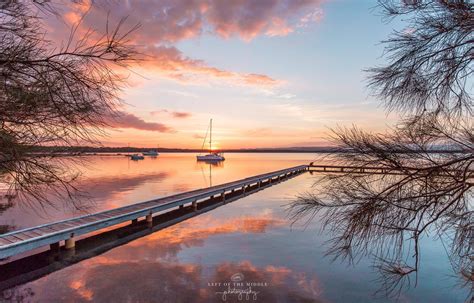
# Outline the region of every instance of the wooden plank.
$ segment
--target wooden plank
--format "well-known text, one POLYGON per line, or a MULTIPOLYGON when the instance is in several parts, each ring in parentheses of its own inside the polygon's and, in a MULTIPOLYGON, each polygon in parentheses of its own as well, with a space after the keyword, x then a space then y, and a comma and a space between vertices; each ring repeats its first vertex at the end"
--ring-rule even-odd
POLYGON ((1 238, 12 243, 14 243, 22 241, 22 240, 18 238, 11 235, 7 235, 9 236, 5 236, 1 238))
POLYGON ((60 231, 71 228, 77 227, 78 225, 73 224, 66 222, 62 222, 53 225, 47 226, 50 228, 54 230, 55 231, 60 231))
POLYGON ((54 230, 50 228, 45 226, 46 227, 42 227, 40 228, 34 229, 34 231, 41 234, 41 235, 45 235, 50 234, 55 232, 54 230))
POLYGON ((116 216, 113 216, 115 215, 104 213, 100 214, 98 214, 93 217, 100 219, 98 220, 108 219, 116 216))
POLYGON ((80 226, 93 222, 97 221, 96 219, 88 217, 84 217, 86 218, 81 218, 74 220, 75 223, 79 223, 78 227, 79 226, 80 226))
POLYGON ((13 242, 5 238, 1 237, 0 238, 0 246, 7 245, 13 243, 13 242))
POLYGON ((27 235, 31 238, 34 238, 39 236, 41 235, 35 232, 33 231, 35 230, 26 230, 28 231, 24 231, 23 234, 27 235))
POLYGON ((23 232, 17 232, 19 233, 15 233, 13 236, 18 238, 22 240, 27 240, 31 238, 31 237, 26 234, 23 232))
POLYGON ((61 231, 67 228, 63 223, 56 223, 58 224, 53 224, 48 226, 48 228, 49 228, 56 232, 57 231, 61 231))
POLYGON ((117 215, 130 212, 131 211, 127 208, 128 209, 117 209, 110 211, 107 212, 107 214, 112 216, 112 217, 117 215))

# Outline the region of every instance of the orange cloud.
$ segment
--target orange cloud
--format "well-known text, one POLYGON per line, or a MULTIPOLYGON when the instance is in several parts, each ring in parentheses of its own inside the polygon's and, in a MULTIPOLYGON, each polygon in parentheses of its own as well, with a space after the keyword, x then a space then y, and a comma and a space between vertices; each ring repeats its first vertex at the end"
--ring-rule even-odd
POLYGON ((208 66, 204 61, 189 58, 183 55, 177 48, 170 46, 157 46, 159 47, 149 46, 145 52, 151 59, 146 63, 146 68, 152 68, 162 75, 172 79, 184 82, 190 82, 201 76, 204 76, 225 81, 228 83, 236 85, 248 85, 268 87, 280 84, 281 82, 266 75, 249 73, 251 74, 232 72, 208 66))
POLYGON ((277 17, 276 17, 272 19, 272 23, 271 24, 266 32, 266 35, 271 36, 285 36, 293 32, 294 30, 293 28, 289 26, 285 20, 277 17))
MULTIPOLYGON (((184 55, 171 44, 187 39, 198 37, 204 32, 214 34, 225 38, 237 36, 246 41, 251 40, 260 35, 273 36, 284 36, 289 34, 302 23, 306 24, 317 21, 311 13, 318 9, 322 0, 298 0, 251 1, 231 0, 226 1, 210 0, 195 1, 179 0, 152 0, 145 2, 122 0, 110 2, 93 2, 89 0, 78 0, 66 5, 66 10, 63 14, 65 22, 70 25, 77 24, 85 14, 77 32, 82 33, 91 28, 101 33, 105 28, 105 24, 111 17, 110 26, 116 23, 119 18, 127 16, 125 27, 130 27, 136 24, 141 24, 141 28, 130 37, 133 43, 142 46, 145 54, 149 59, 143 67, 152 69, 160 75, 174 80, 190 82, 209 78, 222 81, 226 84, 249 86, 268 87, 277 85, 282 82, 267 75, 255 73, 240 73, 226 70, 211 66, 204 61, 190 58, 184 55)), ((62 34, 66 36, 70 31, 63 26, 59 26, 54 17, 47 20, 53 25, 48 27, 54 32, 50 35, 56 39, 62 34)))

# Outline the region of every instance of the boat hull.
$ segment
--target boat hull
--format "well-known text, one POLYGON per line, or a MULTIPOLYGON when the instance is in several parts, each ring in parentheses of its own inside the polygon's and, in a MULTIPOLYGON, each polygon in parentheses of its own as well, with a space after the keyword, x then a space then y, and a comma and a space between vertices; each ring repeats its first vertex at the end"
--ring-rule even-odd
POLYGON ((157 152, 144 152, 143 154, 144 156, 148 156, 155 157, 159 155, 157 152))
POLYGON ((209 155, 197 155, 197 161, 201 161, 214 162, 224 161, 225 159, 223 156, 219 155, 211 154, 207 154, 209 155))

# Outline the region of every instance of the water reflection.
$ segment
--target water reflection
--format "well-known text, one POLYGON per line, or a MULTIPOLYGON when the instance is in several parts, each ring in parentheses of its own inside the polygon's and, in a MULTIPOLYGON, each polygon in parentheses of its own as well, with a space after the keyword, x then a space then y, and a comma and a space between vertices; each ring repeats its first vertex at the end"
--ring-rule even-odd
MULTIPOLYGON (((54 302, 62 301, 79 302, 222 302, 221 291, 226 290, 208 283, 227 282, 238 272, 248 281, 268 283, 267 287, 256 287, 259 302, 388 302, 387 298, 374 298, 373 293, 379 287, 373 283, 375 277, 370 260, 362 258, 357 266, 349 268, 346 264, 332 263, 324 257, 325 243, 329 238, 328 233, 319 233, 321 217, 317 217, 305 227, 290 226, 285 206, 299 193, 305 192, 313 185, 314 177, 306 174, 274 186, 162 230, 154 232, 139 228, 133 233, 123 232, 109 233, 120 245, 94 247, 91 242, 89 248, 98 250, 85 258, 57 260, 56 269, 14 288, 2 292, 3 298, 19 298, 25 301, 54 302)), ((186 187, 193 188, 209 186, 209 164, 197 164, 193 155, 169 155, 158 160, 133 162, 128 169, 126 159, 115 157, 97 160, 96 170, 84 175, 93 180, 92 185, 110 177, 107 187, 97 184, 105 193, 98 206, 108 207, 130 203, 172 193, 186 187), (127 190, 114 189, 113 176, 139 178, 141 182, 121 183, 127 190)), ((466 300, 466 290, 454 288, 449 264, 439 243, 426 238, 427 251, 423 251, 426 271, 420 273, 418 288, 407 291, 402 299, 407 302, 449 302, 466 300)), ((308 162, 313 155, 243 155, 227 158, 225 166, 211 166, 213 185, 268 171, 308 162)), ((226 302, 238 302, 238 298, 229 296, 226 302)))
MULTIPOLYGON (((237 263, 224 262, 208 268, 197 264, 188 264, 157 262, 150 260, 143 260, 139 262, 115 262, 102 258, 97 258, 96 262, 85 272, 73 272, 61 283, 55 284, 54 291, 47 291, 47 283, 55 283, 48 278, 44 279, 45 286, 41 288, 35 287, 34 291, 26 289, 15 289, 16 293, 28 293, 30 300, 50 302, 68 301, 73 302, 93 301, 98 302, 117 302, 117 298, 124 298, 123 301, 134 302, 222 302, 221 296, 217 293, 223 288, 208 286, 208 281, 227 281, 236 272, 243 274, 247 281, 265 281, 270 286, 253 287, 258 291, 257 302, 319 302, 318 297, 320 292, 318 279, 301 272, 295 272, 289 268, 269 266, 259 267, 248 261, 244 261, 237 263)), ((228 295, 226 302, 239 302, 237 296, 228 295)), ((12 291, 8 291, 3 294, 6 299, 13 295, 12 291)))
POLYGON ((218 168, 222 168, 224 167, 224 163, 222 162, 208 161, 199 161, 201 162, 197 162, 197 163, 200 167, 203 177, 206 183, 207 187, 211 187, 213 186, 212 179, 212 170, 213 166, 218 168), (206 168, 207 166, 207 170, 206 172, 206 168))
MULTIPOLYGON (((254 298, 258 301, 263 302, 320 302, 320 296, 322 292, 320 284, 316 276, 303 272, 297 272, 284 266, 274 266, 270 265, 263 267, 256 266, 247 260, 237 263, 225 262, 217 265, 210 279, 212 281, 230 281, 229 277, 232 277, 235 273, 239 273, 243 275, 245 281, 253 281, 255 286, 253 289, 259 293, 255 296, 250 298, 249 302, 254 298)), ((234 302, 243 301, 238 299, 237 295, 228 294, 226 302, 234 302)), ((212 290, 206 289, 209 298, 215 294, 215 290, 222 290, 222 287, 208 287, 212 290)), ((217 302, 222 302, 221 297, 213 298, 217 302)))
POLYGON ((131 243, 122 249, 121 254, 114 257, 129 260, 133 254, 133 258, 152 258, 175 259, 181 250, 190 247, 201 247, 205 245, 205 240, 211 237, 228 234, 237 233, 243 234, 250 233, 264 233, 269 228, 281 226, 287 223, 283 220, 278 218, 274 218, 269 214, 264 214, 260 216, 249 216, 234 218, 227 220, 210 216, 204 216, 199 219, 199 226, 194 220, 185 221, 178 225, 170 227, 147 237, 138 240, 131 243))
POLYGON ((23 204, 16 204, 6 205, 0 215, 0 225, 9 225, 16 229, 28 227, 98 211, 105 210, 164 196, 232 181, 254 175, 306 163, 312 158, 311 154, 284 155, 278 154, 273 155, 251 154, 233 154, 229 156, 225 163, 212 163, 196 162, 195 154, 165 153, 156 158, 147 157, 142 161, 130 161, 128 157, 112 155, 106 156, 96 156, 88 158, 81 170, 81 176, 76 185, 83 196, 76 199, 74 205, 69 204, 66 200, 56 200, 51 196, 50 205, 36 208, 23 204))
MULTIPOLYGON (((247 281, 267 283, 265 287, 253 287, 259 291, 259 301, 268 302, 277 302, 276 297, 285 302, 289 299, 304 300, 311 303, 320 293, 319 285, 315 276, 309 278, 306 272, 296 272, 288 267, 270 265, 259 267, 248 260, 237 262, 224 261, 210 267, 199 263, 181 263, 178 256, 182 250, 194 247, 203 247, 207 239, 223 235, 238 234, 261 234, 272 228, 283 226, 285 221, 268 212, 257 215, 249 215, 227 219, 206 215, 198 220, 198 227, 195 220, 189 220, 134 241, 118 249, 82 262, 65 269, 61 272, 43 278, 31 283, 34 291, 27 291, 31 287, 10 289, 3 292, 4 299, 26 292, 36 301, 59 301, 65 298, 69 301, 90 301, 107 302, 114 301, 118 298, 128 298, 127 301, 148 301, 152 298, 159 298, 159 302, 198 302, 221 301, 220 296, 215 294, 223 288, 210 287, 207 281, 228 281, 233 274, 242 273, 247 281), (48 285, 58 285, 53 292, 48 291, 48 285)), ((226 302, 236 302, 238 297, 231 297, 226 302)))

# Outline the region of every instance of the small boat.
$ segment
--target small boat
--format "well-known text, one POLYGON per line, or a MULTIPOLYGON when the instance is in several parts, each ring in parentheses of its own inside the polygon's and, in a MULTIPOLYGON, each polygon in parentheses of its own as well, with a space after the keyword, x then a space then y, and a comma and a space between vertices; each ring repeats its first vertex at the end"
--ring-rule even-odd
POLYGON ((139 154, 133 154, 130 156, 131 160, 143 160, 144 158, 144 156, 139 154))
POLYGON ((220 153, 209 153, 211 154, 201 155, 197 155, 197 160, 200 161, 216 162, 225 160, 225 157, 220 153))
MULTIPOLYGON (((212 150, 212 119, 210 119, 209 132, 210 136, 209 143, 209 153, 204 155, 197 155, 197 161, 214 162, 218 162, 226 160, 222 153, 214 152, 212 150)), ((207 132, 202 146, 202 150, 204 150, 204 146, 206 141, 207 136, 207 132)))
POLYGON ((155 157, 159 155, 159 153, 155 150, 149 150, 151 151, 143 152, 144 157, 145 156, 150 156, 155 157))

